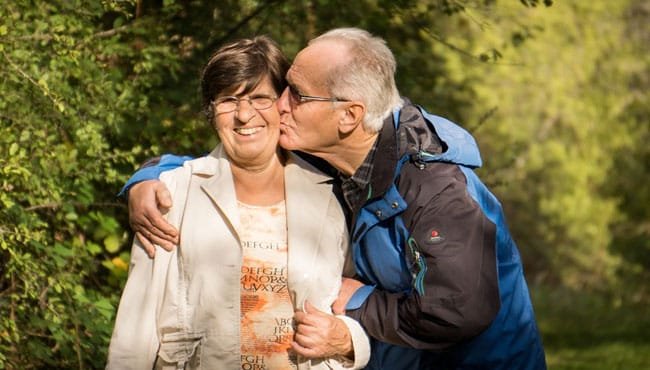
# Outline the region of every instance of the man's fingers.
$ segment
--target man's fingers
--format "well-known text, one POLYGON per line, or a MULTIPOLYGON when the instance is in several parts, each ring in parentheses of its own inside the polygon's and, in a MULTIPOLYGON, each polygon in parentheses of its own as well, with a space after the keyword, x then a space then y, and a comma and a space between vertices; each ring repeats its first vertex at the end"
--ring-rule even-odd
POLYGON ((291 342, 291 347, 294 352, 299 355, 306 358, 317 358, 317 357, 315 353, 317 352, 301 345, 295 341, 291 342))
POLYGON ((297 311, 294 315, 294 340, 292 344, 293 349, 299 354, 306 357, 311 358, 329 357, 335 354, 341 354, 347 356, 353 351, 352 342, 350 334, 344 323, 340 320, 331 315, 322 312, 308 302, 305 302, 304 307, 305 312, 297 311))
POLYGON ((170 193, 164 183, 158 182, 155 187, 156 200, 159 208, 168 209, 172 207, 172 198, 170 193))
POLYGON ((141 245, 146 252, 150 258, 154 258, 155 254, 155 244, 159 245, 159 246, 168 251, 172 251, 175 246, 175 244, 168 241, 164 239, 159 238, 151 234, 147 234, 145 230, 144 234, 140 232, 136 232, 135 235, 139 240, 141 245))
POLYGON ((155 256, 155 246, 146 238, 139 232, 136 232, 135 235, 136 237, 139 241, 142 247, 150 258, 154 258, 155 256))
POLYGON ((140 233, 140 239, 147 239, 150 244, 157 244, 167 250, 171 250, 173 246, 178 244, 179 240, 179 235, 171 236, 158 228, 146 218, 143 217, 138 220, 138 222, 134 222, 131 227, 135 233, 140 233))
POLYGON ((149 226, 145 228, 154 236, 172 243, 178 243, 178 233, 177 229, 167 222, 160 212, 156 209, 155 211, 151 211, 146 214, 147 219, 149 226))
POLYGON ((158 180, 149 180, 135 184, 129 191, 129 221, 134 231, 139 232, 152 242, 157 242, 151 239, 150 234, 175 244, 178 244, 178 231, 164 219, 161 210, 166 210, 172 206, 171 196, 164 183, 158 180))
POLYGON ((171 242, 167 239, 164 239, 152 234, 152 235, 149 236, 149 240, 153 243, 158 245, 164 249, 168 251, 172 251, 176 243, 171 242))
POLYGON ((318 321, 316 315, 317 314, 302 312, 304 311, 295 311, 294 316, 294 322, 296 326, 297 327, 302 326, 300 325, 312 327, 317 325, 318 321))
POLYGON ((295 330, 297 331, 301 330, 304 331, 306 327, 313 327, 314 321, 310 319, 310 315, 302 312, 296 312, 294 315, 294 320, 295 330))
POLYGON ((147 207, 145 210, 145 215, 153 226, 152 233, 160 238, 167 239, 172 242, 176 242, 175 238, 177 237, 178 231, 170 224, 167 221, 163 216, 163 213, 173 206, 171 195, 165 184, 159 181, 154 184, 155 200, 155 207, 147 207))
POLYGON ((311 336, 318 335, 320 334, 317 328, 311 325, 310 325, 302 323, 301 324, 295 325, 294 333, 297 335, 311 336))
POLYGON ((316 343, 307 336, 299 334, 294 335, 294 340, 291 344, 292 349, 301 356, 308 358, 316 358, 325 357, 327 354, 321 349, 316 345, 316 343))

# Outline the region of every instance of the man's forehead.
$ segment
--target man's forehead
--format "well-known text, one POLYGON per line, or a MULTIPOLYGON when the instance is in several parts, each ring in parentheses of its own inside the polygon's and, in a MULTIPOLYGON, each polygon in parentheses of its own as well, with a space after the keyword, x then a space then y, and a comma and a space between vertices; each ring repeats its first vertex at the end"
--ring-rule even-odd
POLYGON ((309 68, 306 68, 297 58, 292 65, 287 73, 286 78, 289 84, 297 86, 304 87, 310 85, 314 85, 316 82, 316 76, 314 76, 314 73, 310 73, 309 68))
POLYGON ((296 83, 296 79, 300 79, 301 72, 301 67, 297 64, 295 60, 294 61, 287 72, 286 77, 287 81, 291 83, 296 83))
POLYGON ((321 79, 322 79, 326 72, 330 67, 330 63, 326 59, 322 57, 322 50, 318 42, 317 44, 309 46, 298 53, 291 66, 287 74, 287 79, 290 84, 311 85, 317 85, 322 83, 321 79))

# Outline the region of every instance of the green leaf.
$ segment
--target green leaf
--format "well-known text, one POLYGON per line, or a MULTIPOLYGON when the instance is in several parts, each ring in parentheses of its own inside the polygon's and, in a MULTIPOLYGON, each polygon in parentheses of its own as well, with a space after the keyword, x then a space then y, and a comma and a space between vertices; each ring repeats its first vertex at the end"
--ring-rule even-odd
POLYGON ((120 244, 120 239, 114 234, 110 235, 104 239, 103 243, 105 248, 107 252, 111 253, 115 253, 119 250, 120 244))
POLYGON ((9 155, 11 156, 15 155, 18 151, 19 149, 19 145, 16 143, 12 143, 10 146, 9 151, 9 155))
POLYGON ((102 248, 97 244, 96 243, 88 242, 86 246, 90 254, 94 256, 95 255, 97 255, 102 252, 102 248))
POLYGON ((65 216, 66 220, 73 221, 77 220, 78 218, 78 214, 76 212, 72 211, 71 211, 65 214, 65 216))
POLYGON ((64 245, 58 243, 54 245, 53 251, 60 256, 65 257, 69 257, 73 255, 74 253, 72 249, 64 246, 64 245))

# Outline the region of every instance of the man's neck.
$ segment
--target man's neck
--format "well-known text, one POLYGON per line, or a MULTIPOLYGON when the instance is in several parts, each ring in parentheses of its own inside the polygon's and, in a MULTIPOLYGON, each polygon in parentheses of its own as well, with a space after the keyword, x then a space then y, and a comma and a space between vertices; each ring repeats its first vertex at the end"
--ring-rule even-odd
POLYGON ((319 156, 328 162, 343 174, 347 176, 352 176, 362 164, 370 151, 378 137, 378 133, 368 133, 363 130, 359 130, 359 133, 351 135, 346 138, 341 140, 338 146, 332 151, 319 156))

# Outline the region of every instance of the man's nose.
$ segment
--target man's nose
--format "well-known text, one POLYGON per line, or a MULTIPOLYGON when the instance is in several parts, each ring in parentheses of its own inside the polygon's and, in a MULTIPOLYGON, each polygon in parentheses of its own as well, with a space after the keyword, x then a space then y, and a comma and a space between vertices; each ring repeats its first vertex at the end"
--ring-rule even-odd
POLYGON ((288 89, 290 88, 286 87, 281 94, 276 103, 277 107, 278 110, 280 114, 289 112, 290 110, 289 93, 288 89))

